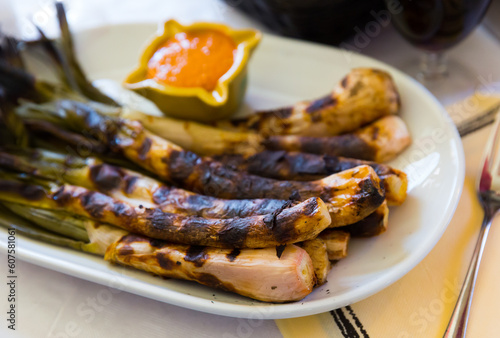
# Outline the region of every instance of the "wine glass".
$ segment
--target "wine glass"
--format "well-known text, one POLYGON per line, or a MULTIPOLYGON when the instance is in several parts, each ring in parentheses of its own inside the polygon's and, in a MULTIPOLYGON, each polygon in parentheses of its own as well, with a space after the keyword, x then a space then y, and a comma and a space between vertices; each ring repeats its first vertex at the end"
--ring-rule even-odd
POLYGON ((392 22, 395 27, 408 42, 423 51, 421 58, 419 63, 413 63, 405 70, 423 84, 442 102, 449 100, 452 93, 468 91, 473 90, 477 82, 475 76, 464 66, 453 60, 448 60, 446 50, 461 42, 480 23, 488 8, 491 0, 385 0, 392 14, 392 22))

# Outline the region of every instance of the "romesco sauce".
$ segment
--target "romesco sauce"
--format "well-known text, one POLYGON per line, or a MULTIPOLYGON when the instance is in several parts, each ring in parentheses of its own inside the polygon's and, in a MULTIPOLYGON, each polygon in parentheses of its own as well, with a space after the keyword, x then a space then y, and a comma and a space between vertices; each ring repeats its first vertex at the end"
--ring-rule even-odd
POLYGON ((201 87, 211 92, 216 86, 218 79, 224 75, 232 66, 236 47, 235 43, 230 37, 223 33, 215 30, 202 30, 196 31, 178 33, 160 46, 148 62, 147 78, 156 80, 158 82, 177 87, 201 87))

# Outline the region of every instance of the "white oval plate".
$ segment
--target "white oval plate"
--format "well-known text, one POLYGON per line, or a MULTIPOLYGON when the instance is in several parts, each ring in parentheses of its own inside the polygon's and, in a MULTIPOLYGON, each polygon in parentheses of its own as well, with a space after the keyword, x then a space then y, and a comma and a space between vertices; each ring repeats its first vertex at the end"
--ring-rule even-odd
MULTIPOLYGON (((339 80, 353 67, 374 67, 384 69, 392 74, 400 91, 403 106, 401 114, 412 134, 414 144, 391 164, 409 174, 410 189, 408 199, 402 206, 391 208, 388 232, 372 239, 352 239, 348 256, 333 267, 326 284, 318 288, 300 302, 281 304, 267 304, 185 281, 161 279, 139 271, 110 265, 101 258, 75 251, 50 245, 19 236, 18 243, 20 258, 35 264, 80 278, 114 287, 133 293, 187 308, 227 316, 271 319, 304 316, 327 311, 362 300, 395 282, 419 263, 437 243, 451 219, 459 199, 464 179, 464 156, 460 138, 442 106, 417 82, 393 68, 373 59, 325 46, 267 35, 253 56, 249 68, 249 88, 246 99, 246 106, 256 109, 264 109, 288 105, 300 100, 317 98, 331 91, 339 80)), ((136 64, 143 44, 156 30, 156 25, 141 24, 103 27, 75 34, 78 55, 85 69, 93 80, 105 78, 121 81, 136 64)), ((5 248, 7 236, 1 236, 1 245, 5 248)))

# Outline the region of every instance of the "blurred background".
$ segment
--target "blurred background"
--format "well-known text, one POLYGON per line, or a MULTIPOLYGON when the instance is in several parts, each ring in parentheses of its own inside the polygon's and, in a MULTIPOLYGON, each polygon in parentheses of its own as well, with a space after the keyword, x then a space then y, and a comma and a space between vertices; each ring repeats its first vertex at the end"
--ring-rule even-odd
POLYGON ((493 0, 493 1, 487 14, 485 22, 486 26, 495 34, 498 39, 500 39, 500 0, 493 0))
MULTIPOLYGON (((286 36, 333 45, 337 45, 351 38, 369 22, 377 19, 377 14, 386 9, 384 0, 215 0, 187 0, 182 2, 170 0, 159 1, 153 0, 143 0, 139 1, 127 0, 65 0, 70 22, 72 28, 87 28, 104 23, 160 21, 173 17, 183 20, 199 20, 228 21, 236 26, 243 26, 259 22, 266 31, 286 36)), ((31 21, 46 29, 55 29, 55 20, 50 19, 54 16, 53 0, 0 0, 0 20, 3 29, 11 33, 13 31, 26 37, 36 36, 31 21)), ((493 0, 484 22, 485 26, 500 37, 500 0, 493 0)))

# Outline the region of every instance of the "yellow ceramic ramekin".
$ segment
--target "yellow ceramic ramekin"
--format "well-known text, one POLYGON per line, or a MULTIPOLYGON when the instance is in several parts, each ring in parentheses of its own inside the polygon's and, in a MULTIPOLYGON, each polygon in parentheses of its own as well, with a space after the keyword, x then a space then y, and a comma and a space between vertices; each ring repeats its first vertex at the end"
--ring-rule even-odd
POLYGON ((128 75, 124 82, 124 86, 144 96, 153 102, 167 115, 179 118, 207 122, 227 118, 237 110, 245 94, 247 79, 247 63, 253 51, 258 44, 261 38, 260 32, 255 30, 235 30, 223 24, 209 23, 196 23, 188 26, 184 26, 174 20, 170 20, 165 23, 163 32, 155 36, 144 49, 137 68, 128 75), (177 87, 159 83, 152 79, 146 79, 148 61, 161 45, 176 34, 182 32, 188 32, 195 30, 218 30, 232 38, 236 45, 236 50, 232 67, 219 79, 214 90, 210 92, 200 87, 177 87))

